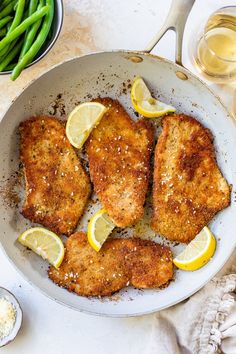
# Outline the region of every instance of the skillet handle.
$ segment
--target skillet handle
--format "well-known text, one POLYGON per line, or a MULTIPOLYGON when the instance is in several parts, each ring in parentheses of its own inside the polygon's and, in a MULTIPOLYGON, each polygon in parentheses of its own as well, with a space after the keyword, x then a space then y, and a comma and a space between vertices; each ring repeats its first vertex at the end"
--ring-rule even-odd
POLYGON ((184 28, 189 14, 195 1, 196 0, 172 0, 172 4, 167 17, 162 27, 156 35, 151 41, 146 48, 144 52, 150 53, 151 51, 168 30, 174 30, 176 33, 176 44, 175 59, 176 63, 182 66, 182 47, 184 28))

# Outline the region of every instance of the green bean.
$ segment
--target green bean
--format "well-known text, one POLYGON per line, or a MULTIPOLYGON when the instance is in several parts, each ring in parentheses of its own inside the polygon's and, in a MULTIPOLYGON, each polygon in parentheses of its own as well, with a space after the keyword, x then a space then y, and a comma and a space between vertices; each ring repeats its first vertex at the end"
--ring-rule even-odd
MULTIPOLYGON (((19 61, 24 56, 31 46, 37 33, 42 21, 42 19, 39 20, 33 24, 29 31, 26 34, 22 48, 19 58, 19 61)), ((43 2, 44 1, 40 0, 40 2, 38 6, 37 10, 40 10, 43 6, 43 2)))
POLYGON ((4 53, 0 53, 1 54, 0 59, 0 63, 2 62, 14 47, 17 43, 17 40, 14 40, 11 44, 6 47, 6 50, 4 50, 4 53))
POLYGON ((13 64, 9 64, 9 65, 5 67, 5 71, 12 71, 17 64, 18 63, 11 63, 13 64))
MULTIPOLYGON (((16 12, 13 20, 9 28, 8 29, 7 34, 11 33, 20 23, 24 12, 25 0, 18 0, 17 5, 16 12)), ((0 51, 0 55, 2 56, 7 53, 8 53, 9 45, 7 45, 1 50, 0 51)))
POLYGON ((14 0, 4 0, 0 6, 0 11, 4 9, 9 3, 13 1, 14 0))
POLYGON ((13 21, 10 21, 7 25, 7 30, 8 32, 10 28, 13 21))
POLYGON ((22 17, 22 21, 24 21, 27 17, 28 19, 29 14, 28 13, 28 8, 26 4, 25 7, 26 8, 24 12, 22 17))
POLYGON ((5 58, 14 47, 17 42, 17 39, 16 39, 3 49, 5 50, 3 51, 1 51, 0 54, 0 62, 5 58))
POLYGON ((34 13, 34 14, 27 18, 20 24, 10 33, 5 36, 0 42, 0 50, 10 43, 15 39, 21 35, 28 27, 37 21, 48 13, 50 8, 49 6, 44 6, 44 7, 34 13))
POLYGON ((25 0, 19 0, 18 2, 16 11, 15 16, 10 28, 9 29, 9 33, 17 27, 21 22, 22 17, 24 12, 25 0))
POLYGON ((44 43, 47 37, 50 30, 53 19, 54 13, 54 0, 46 0, 47 7, 50 9, 44 19, 41 29, 35 41, 32 45, 28 51, 18 63, 14 69, 11 75, 11 79, 14 81, 20 74, 29 62, 30 63, 37 54, 44 43))
MULTIPOLYGON (((29 15, 29 9, 27 5, 27 0, 26 1, 26 9, 23 15, 22 21, 24 21, 29 15)), ((28 31, 28 30, 27 28, 24 34, 24 40, 26 38, 28 31)))
MULTIPOLYGON (((7 53, 9 48, 9 45, 7 45, 1 50, 0 51, 0 55, 1 57, 7 53)), ((7 34, 11 26, 12 21, 8 23, 6 27, 7 29, 6 34, 7 34)))
POLYGON ((4 70, 8 65, 16 56, 19 52, 21 48, 23 41, 23 39, 20 39, 22 40, 18 41, 17 45, 14 46, 13 50, 10 51, 10 52, 3 60, 0 64, 0 72, 4 70))
POLYGON ((0 12, 0 19, 1 19, 8 15, 12 12, 13 9, 15 4, 18 1, 14 1, 10 3, 0 12))
MULTIPOLYGON (((29 0, 28 12, 28 16, 32 15, 36 10, 37 6, 38 0, 29 0)), ((30 26, 25 32, 24 39, 24 43, 22 44, 24 44, 28 35, 28 33, 30 29, 30 26)), ((21 58, 22 56, 22 50, 20 56, 21 58)))
POLYGON ((4 27, 12 18, 12 16, 8 16, 4 17, 4 18, 0 20, 0 28, 4 27))
POLYGON ((18 0, 17 0, 15 4, 13 9, 15 10, 13 11, 16 11, 18 4, 18 0))
POLYGON ((0 31, 0 37, 1 37, 5 36, 7 31, 6 28, 1 28, 0 31))
POLYGON ((38 0, 30 0, 29 7, 29 16, 33 14, 36 10, 37 8, 38 0))
MULTIPOLYGON (((11 44, 7 46, 3 53, 1 53, 0 60, 1 63, 7 55, 8 55, 10 51, 13 47, 11 44)), ((16 40, 12 42, 15 46, 16 43, 16 40)))

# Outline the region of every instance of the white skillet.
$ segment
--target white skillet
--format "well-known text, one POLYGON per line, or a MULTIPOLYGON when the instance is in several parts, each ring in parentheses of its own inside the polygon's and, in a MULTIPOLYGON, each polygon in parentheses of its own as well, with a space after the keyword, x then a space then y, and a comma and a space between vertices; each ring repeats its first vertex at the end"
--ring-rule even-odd
MULTIPOLYGON (((1 200, 0 211, 1 218, 0 237, 1 244, 6 254, 15 266, 31 284, 35 286, 52 299, 74 309, 98 315, 120 317, 135 316, 150 313, 173 305, 187 298, 199 289, 213 277, 223 266, 235 248, 236 240, 236 208, 234 186, 236 179, 236 123, 219 100, 204 83, 180 65, 181 61, 182 36, 185 22, 195 0, 174 0, 167 20, 163 28, 145 52, 120 51, 91 54, 65 62, 50 70, 29 85, 12 104, 6 113, 0 125, 0 155, 1 159, 0 182, 0 196, 1 200), (125 289, 111 299, 91 299, 77 296, 53 284, 47 277, 47 264, 39 257, 21 247, 16 241, 20 233, 32 224, 21 216, 18 208, 11 203, 5 192, 12 190, 20 193, 21 189, 17 184, 14 173, 18 170, 19 160, 19 138, 17 134, 18 126, 21 121, 33 115, 53 113, 60 118, 65 116, 80 101, 84 101, 100 95, 118 98, 134 119, 136 118, 131 107, 129 92, 127 80, 131 80, 137 75, 142 76, 155 94, 160 99, 177 107, 179 111, 193 116, 210 129, 214 136, 218 163, 224 175, 233 186, 231 205, 215 217, 210 226, 214 234, 219 238, 216 252, 212 260, 204 267, 194 272, 176 271, 175 280, 166 288, 162 290, 149 290, 141 291, 130 288, 125 289), (177 34, 176 60, 178 64, 150 54, 151 50, 166 31, 171 28, 175 30, 177 34)), ((94 211, 90 209, 86 214, 78 228, 86 228, 86 218, 94 211)), ((178 253, 181 247, 172 247, 174 254, 178 253)))

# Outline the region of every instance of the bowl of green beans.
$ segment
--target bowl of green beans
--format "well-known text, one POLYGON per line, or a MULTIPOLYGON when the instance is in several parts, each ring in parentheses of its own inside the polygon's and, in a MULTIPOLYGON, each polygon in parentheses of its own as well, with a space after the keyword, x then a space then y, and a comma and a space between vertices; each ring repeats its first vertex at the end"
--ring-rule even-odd
POLYGON ((0 74, 9 74, 12 81, 16 80, 24 69, 34 64, 43 58, 50 50, 56 41, 61 30, 63 19, 63 5, 62 0, 0 0, 0 74))

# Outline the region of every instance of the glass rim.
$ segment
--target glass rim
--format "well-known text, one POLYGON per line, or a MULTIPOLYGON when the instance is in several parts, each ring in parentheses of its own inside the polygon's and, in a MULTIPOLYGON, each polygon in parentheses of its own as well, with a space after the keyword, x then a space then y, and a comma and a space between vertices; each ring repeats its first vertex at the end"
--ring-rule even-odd
MULTIPOLYGON (((227 9, 230 8, 235 8, 236 10, 236 5, 226 5, 228 6, 224 6, 214 11, 212 14, 219 12, 221 10, 227 9)), ((212 16, 211 14, 210 17, 212 16)))
MULTIPOLYGON (((236 5, 229 5, 231 6, 227 5, 229 6, 224 6, 216 10, 210 14, 207 20, 207 23, 212 16, 213 15, 221 12, 222 10, 222 12, 227 9, 235 9, 236 11, 236 5)), ((236 12, 235 15, 236 17, 236 12)))

